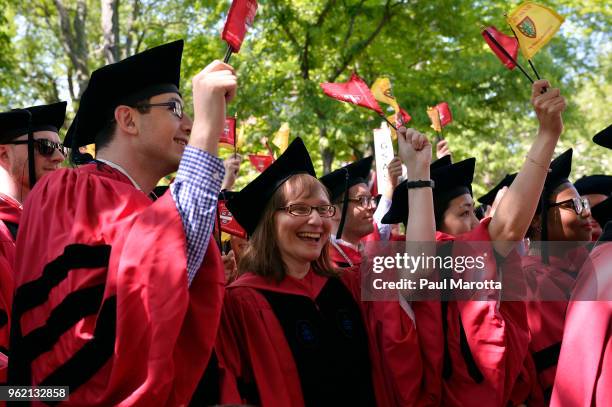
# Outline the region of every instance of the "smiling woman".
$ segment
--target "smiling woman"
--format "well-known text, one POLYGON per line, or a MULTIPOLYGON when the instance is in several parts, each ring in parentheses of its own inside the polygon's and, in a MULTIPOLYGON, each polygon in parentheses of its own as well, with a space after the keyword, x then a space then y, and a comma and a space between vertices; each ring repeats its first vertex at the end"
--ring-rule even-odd
POLYGON ((396 327, 407 340, 403 349, 410 354, 401 363, 413 370, 401 377, 410 378, 407 383, 384 382, 395 373, 381 374, 386 368, 382 347, 379 343, 373 316, 375 306, 360 302, 360 273, 335 271, 331 266, 327 248, 335 208, 331 205, 326 188, 316 179, 314 169, 302 140, 298 137, 272 165, 228 202, 228 208, 250 236, 249 245, 239 264, 240 277, 227 287, 217 348, 219 355, 223 393, 221 403, 242 403, 266 406, 381 405, 394 405, 394 401, 406 395, 417 398, 421 374, 421 364, 413 324, 402 325, 407 319, 397 302, 393 304, 395 312, 386 326, 396 327), (393 389, 400 389, 401 395, 395 394, 393 389))

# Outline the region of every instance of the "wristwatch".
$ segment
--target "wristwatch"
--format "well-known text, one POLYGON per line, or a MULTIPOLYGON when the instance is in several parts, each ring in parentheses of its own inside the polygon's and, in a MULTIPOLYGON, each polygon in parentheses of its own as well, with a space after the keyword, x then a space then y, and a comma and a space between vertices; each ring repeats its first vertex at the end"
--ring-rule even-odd
POLYGON ((415 181, 407 181, 406 186, 407 189, 416 188, 421 188, 428 187, 435 188, 435 182, 432 180, 419 180, 415 181))

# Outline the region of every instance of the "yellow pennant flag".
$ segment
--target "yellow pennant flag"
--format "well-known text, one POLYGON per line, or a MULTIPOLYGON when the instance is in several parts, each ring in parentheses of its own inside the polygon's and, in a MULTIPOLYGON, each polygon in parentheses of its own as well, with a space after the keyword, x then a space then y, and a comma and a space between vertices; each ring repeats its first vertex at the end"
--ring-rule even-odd
POLYGON ((513 10, 507 17, 507 21, 514 31, 518 39, 521 50, 526 59, 530 59, 545 45, 547 44, 559 29, 564 20, 564 18, 548 7, 528 1, 523 3, 513 10))
POLYGON ((431 127, 432 128, 437 132, 441 132, 442 129, 438 109, 435 107, 428 107, 427 110, 427 114, 432 122, 431 127))
POLYGON ((276 133, 272 141, 272 143, 280 149, 280 154, 282 154, 287 148, 289 144, 289 137, 290 129, 288 123, 283 123, 280 128, 276 133))
POLYGON ((83 153, 87 153, 91 155, 93 157, 95 157, 95 144, 89 144, 80 148, 84 149, 79 152, 83 153))
POLYGON ((384 103, 392 106, 396 112, 399 112, 399 106, 395 98, 392 94, 391 88, 391 84, 389 79, 385 77, 380 77, 375 80, 371 87, 371 90, 376 100, 382 103, 384 103))
POLYGON ((236 149, 240 149, 243 145, 244 141, 244 127, 242 124, 238 129, 235 142, 236 148, 236 149))

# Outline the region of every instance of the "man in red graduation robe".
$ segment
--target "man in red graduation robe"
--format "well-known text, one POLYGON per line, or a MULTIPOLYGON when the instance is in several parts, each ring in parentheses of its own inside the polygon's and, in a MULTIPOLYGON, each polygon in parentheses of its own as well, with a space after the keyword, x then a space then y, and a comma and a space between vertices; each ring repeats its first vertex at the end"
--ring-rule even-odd
POLYGON ((0 113, 0 383, 6 382, 6 367, 9 343, 10 317, 14 285, 13 270, 15 255, 15 242, 22 211, 22 205, 36 180, 57 169, 65 158, 63 146, 59 142, 58 130, 62 127, 65 117, 66 101, 52 104, 36 106, 0 113))
POLYGON ((224 278, 220 254, 211 237, 216 201, 223 175, 223 164, 216 156, 218 139, 225 119, 225 103, 235 95, 236 81, 232 68, 216 60, 193 78, 194 121, 184 114, 181 95, 178 90, 183 41, 177 41, 144 52, 94 71, 66 138, 75 153, 80 146, 96 142, 96 160, 74 170, 66 169, 37 183, 26 204, 17 242, 16 284, 11 335, 12 359, 9 368, 9 383, 27 385, 61 385, 70 387, 69 405, 177 406, 189 403, 211 357, 220 317, 224 278), (175 184, 153 203, 148 195, 160 178, 178 169, 175 184))

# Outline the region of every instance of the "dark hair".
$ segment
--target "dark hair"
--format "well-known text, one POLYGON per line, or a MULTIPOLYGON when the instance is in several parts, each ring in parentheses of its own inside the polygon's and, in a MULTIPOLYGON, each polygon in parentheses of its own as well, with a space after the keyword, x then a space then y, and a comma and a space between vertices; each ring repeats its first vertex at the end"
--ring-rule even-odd
MULTIPOLYGON (((540 201, 536 209, 536 212, 527 231, 526 236, 532 240, 537 237, 539 237, 535 235, 537 234, 536 229, 541 229, 541 223, 543 218, 542 213, 542 202, 540 197, 540 201), (538 225, 533 224, 534 221, 539 214, 539 218, 540 228, 537 228, 538 225)), ((555 188, 551 191, 544 190, 543 194, 546 193, 547 195, 543 197, 550 202, 550 199, 566 189, 572 188, 573 184, 569 181, 567 181, 562 183, 555 188)), ((547 215, 547 220, 548 222, 555 219, 547 215)), ((543 236, 539 236, 540 241, 543 236)))
MULTIPOLYGON (((300 196, 309 196, 318 188, 324 192, 326 196, 329 196, 326 188, 315 178, 306 174, 298 174, 291 177, 280 186, 268 202, 263 214, 253 234, 249 240, 248 245, 239 261, 239 273, 252 272, 258 275, 272 279, 278 282, 282 281, 287 273, 287 267, 281 257, 275 225, 275 215, 277 208, 287 205, 288 191, 301 191, 300 196)), ((328 249, 329 241, 323 247, 320 257, 311 263, 312 270, 319 275, 330 276, 335 276, 339 275, 334 269, 329 258, 328 249)))
POLYGON ((95 144, 97 152, 107 146, 112 140, 113 134, 115 133, 117 124, 114 118, 114 113, 117 106, 124 105, 136 108, 141 114, 146 114, 150 112, 150 108, 139 106, 150 102, 150 98, 146 98, 135 102, 136 103, 125 103, 119 104, 106 113, 105 126, 96 133, 95 138, 95 144))

